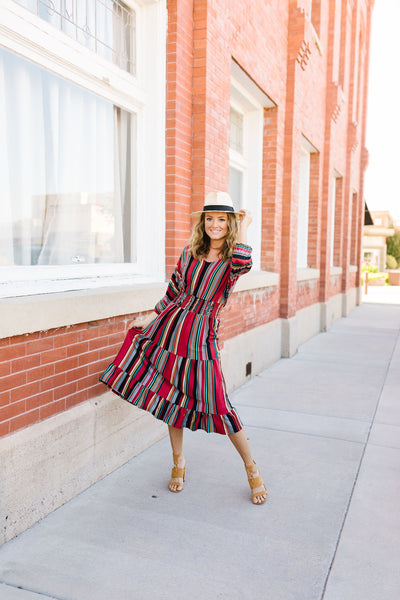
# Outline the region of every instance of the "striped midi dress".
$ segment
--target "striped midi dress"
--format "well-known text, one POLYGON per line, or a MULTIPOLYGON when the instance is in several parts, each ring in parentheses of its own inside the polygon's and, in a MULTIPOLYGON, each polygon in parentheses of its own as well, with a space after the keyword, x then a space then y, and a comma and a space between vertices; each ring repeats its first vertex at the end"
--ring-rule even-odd
POLYGON ((155 417, 174 427, 226 434, 235 433, 242 429, 240 420, 228 397, 221 367, 218 333, 220 315, 239 276, 249 271, 252 265, 251 248, 247 245, 237 243, 230 259, 211 262, 192 258, 189 245, 184 248, 171 278, 165 295, 154 308, 158 316, 145 328, 130 328, 118 355, 99 379, 129 403, 149 412, 155 417))

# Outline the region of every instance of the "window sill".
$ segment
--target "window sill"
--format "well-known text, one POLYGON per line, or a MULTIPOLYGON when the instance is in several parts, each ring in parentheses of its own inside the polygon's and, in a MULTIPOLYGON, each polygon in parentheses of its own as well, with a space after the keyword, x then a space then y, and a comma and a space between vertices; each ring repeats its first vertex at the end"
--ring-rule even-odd
POLYGON ((337 276, 341 275, 343 271, 342 267, 336 266, 331 266, 330 269, 330 275, 333 276, 337 276))
POLYGON ((241 292, 258 288, 273 287, 279 285, 279 275, 278 273, 263 271, 250 271, 249 273, 241 277, 238 281, 234 289, 234 292, 241 292))
POLYGON ((356 272, 358 271, 358 267, 355 265, 349 265, 349 272, 352 273, 356 272))
POLYGON ((20 267, 5 270, 0 269, 0 275, 5 282, 0 284, 0 299, 7 299, 56 293, 77 292, 85 290, 96 290, 106 288, 113 288, 121 286, 135 286, 139 284, 152 284, 157 278, 132 273, 132 267, 118 264, 114 266, 114 273, 108 269, 99 270, 95 275, 91 276, 81 270, 78 276, 78 270, 61 267, 57 267, 59 273, 63 273, 63 277, 57 278, 57 271, 52 267, 39 268, 35 266, 26 268, 20 267), (42 277, 46 273, 48 277, 42 277), (47 273, 44 269, 48 269, 47 273))
POLYGON ((0 338, 46 330, 91 321, 104 319, 118 315, 132 314, 153 309, 155 305, 164 294, 166 289, 166 282, 160 283, 128 285, 118 287, 99 288, 94 290, 89 289, 57 293, 51 293, 13 298, 0 299, 0 309, 2 316, 0 327, 0 338))
MULTIPOLYGON (((0 309, 2 316, 0 327, 0 338, 8 337, 93 321, 105 319, 119 315, 127 315, 152 310, 156 304, 165 293, 167 282, 151 282, 107 287, 92 289, 79 289, 72 291, 47 293, 0 299, 0 309)), ((235 289, 235 293, 253 289, 275 286, 279 284, 279 274, 261 271, 255 271, 241 277, 235 289)))
POLYGON ((307 268, 299 268, 301 269, 297 269, 297 282, 299 282, 311 280, 315 280, 319 279, 320 275, 320 273, 319 269, 307 268))

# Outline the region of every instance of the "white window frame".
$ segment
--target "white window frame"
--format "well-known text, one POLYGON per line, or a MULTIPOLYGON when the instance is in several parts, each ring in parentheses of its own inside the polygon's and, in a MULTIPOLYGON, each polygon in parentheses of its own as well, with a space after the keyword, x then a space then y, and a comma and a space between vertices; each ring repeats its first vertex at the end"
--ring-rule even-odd
POLYGON ((337 185, 337 180, 343 177, 335 170, 334 170, 332 178, 331 206, 331 229, 330 233, 331 237, 330 242, 330 267, 336 266, 334 264, 334 254, 335 240, 336 218, 336 207, 337 185))
POLYGON ((243 153, 238 153, 230 147, 229 152, 229 166, 242 172, 242 189, 243 207, 251 211, 253 218, 252 225, 249 229, 249 243, 253 249, 253 264, 255 269, 260 269, 261 257, 261 232, 262 210, 262 177, 263 155, 264 119, 264 108, 276 106, 271 99, 254 83, 235 61, 231 62, 231 106, 243 115, 243 153))
POLYGON ((302 138, 300 152, 299 184, 298 193, 297 229, 297 269, 303 269, 308 268, 308 237, 309 215, 309 201, 310 179, 310 173, 311 153, 309 145, 305 138, 302 138))
POLYGON ((3 0, 0 6, 0 46, 26 59, 136 115, 136 139, 132 147, 136 149, 132 195, 132 212, 134 216, 134 227, 132 233, 136 250, 136 261, 129 263, 81 265, 34 266, 20 266, 0 267, 0 280, 7 283, 7 288, 2 295, 10 296, 53 291, 51 281, 57 281, 57 289, 64 290, 75 289, 71 281, 79 280, 79 289, 85 289, 85 278, 92 278, 88 287, 93 287, 93 278, 97 279, 97 287, 113 283, 113 277, 138 276, 142 282, 145 276, 157 281, 163 280, 165 272, 165 77, 167 17, 166 0, 124 0, 136 13, 136 74, 132 75, 97 54, 12 0, 3 0), (13 281, 19 284, 13 293, 13 281), (66 281, 64 288, 60 280, 66 281), (21 282, 25 283, 23 293, 21 282), (43 280, 42 291, 39 284, 43 280), (34 286, 31 292, 30 281, 34 286))
POLYGON ((307 138, 301 135, 299 167, 298 199, 297 220, 297 270, 302 272, 301 276, 305 275, 304 269, 319 275, 319 271, 315 269, 311 269, 308 263, 309 210, 310 200, 310 184, 311 154, 318 154, 318 150, 309 142, 307 138))

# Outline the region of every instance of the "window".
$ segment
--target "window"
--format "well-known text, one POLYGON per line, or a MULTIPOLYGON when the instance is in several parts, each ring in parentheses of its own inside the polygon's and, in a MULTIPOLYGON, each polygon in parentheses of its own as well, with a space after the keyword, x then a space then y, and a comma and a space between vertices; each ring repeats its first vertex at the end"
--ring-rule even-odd
POLYGON ((230 148, 235 152, 243 156, 244 147, 243 140, 244 130, 243 125, 244 119, 244 115, 238 111, 231 107, 230 114, 230 148))
POLYGON ((335 170, 332 178, 331 207, 330 256, 330 262, 331 266, 340 266, 341 258, 341 252, 340 241, 342 237, 340 234, 340 230, 342 218, 341 212, 342 210, 342 176, 337 172, 335 170))
POLYGON ((0 275, 4 281, 33 281, 36 292, 38 280, 64 280, 66 285, 57 289, 75 289, 71 281, 79 279, 79 288, 85 288, 82 278, 109 276, 97 281, 97 285, 114 284, 113 277, 121 275, 164 277, 164 233, 165 43, 166 8, 163 0, 149 0, 145 5, 109 0, 67 1, 21 0, 0 8, 0 21, 5 25, 0 32, 0 188, 2 202, 0 221, 0 275), (154 235, 150 241, 148 234, 150 227, 154 235))
POLYGON ((231 106, 230 113, 230 158, 229 181, 229 189, 235 208, 239 209, 243 207, 243 180, 244 174, 248 167, 248 163, 244 154, 244 114, 240 112, 231 106))
POLYGON ((5 209, 0 230, 0 261, 2 265, 58 265, 98 263, 132 262, 135 258, 131 216, 132 202, 130 181, 133 169, 130 163, 134 115, 14 54, 0 48, 0 69, 4 92, 0 109, 3 119, 2 161, 0 184, 1 196, 5 209))
MULTIPOLYGON (((357 192, 353 191, 350 197, 351 207, 351 230, 353 233, 351 240, 350 257, 350 264, 357 265, 359 257, 358 251, 358 244, 360 236, 360 222, 361 218, 357 192)), ((361 216, 364 220, 364 211, 361 216)), ((364 209, 364 203, 363 206, 364 209)))
POLYGON ((75 40, 126 70, 130 73, 135 74, 135 20, 136 12, 118 0, 87 0, 83 2, 79 0, 15 0, 19 4, 62 31, 75 40))
POLYGON ((310 170, 310 152, 302 145, 300 160, 300 171, 298 213, 298 229, 297 252, 297 268, 304 268, 308 266, 308 227, 309 205, 310 170))
POLYGON ((253 259, 255 268, 260 268, 261 236, 262 167, 263 147, 264 108, 274 106, 274 104, 268 97, 243 71, 236 62, 232 61, 231 76, 230 140, 229 157, 229 191, 236 209, 247 208, 253 213, 253 223, 249 231, 249 242, 253 248, 253 259))
POLYGON ((300 155, 300 170, 298 194, 298 216, 297 239, 297 269, 310 267, 308 258, 309 226, 310 198, 310 180, 312 156, 317 153, 316 149, 302 136, 300 155))

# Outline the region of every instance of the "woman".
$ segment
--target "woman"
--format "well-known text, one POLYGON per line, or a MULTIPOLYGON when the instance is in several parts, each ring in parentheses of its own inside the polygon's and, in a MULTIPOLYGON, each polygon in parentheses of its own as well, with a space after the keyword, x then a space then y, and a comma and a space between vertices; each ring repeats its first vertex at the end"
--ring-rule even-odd
POLYGON ((207 195, 203 210, 195 214, 201 216, 194 228, 189 246, 184 248, 164 296, 146 322, 134 322, 116 358, 100 379, 120 396, 168 424, 174 464, 169 485, 170 492, 183 491, 185 478, 185 460, 183 454, 183 427, 228 435, 244 462, 254 504, 263 504, 267 497, 267 491, 252 456, 246 436, 239 418, 229 401, 221 368, 220 354, 217 341, 220 314, 239 276, 251 270, 251 249, 247 244, 247 229, 253 219, 246 210, 235 212, 229 193, 213 192, 207 195))

